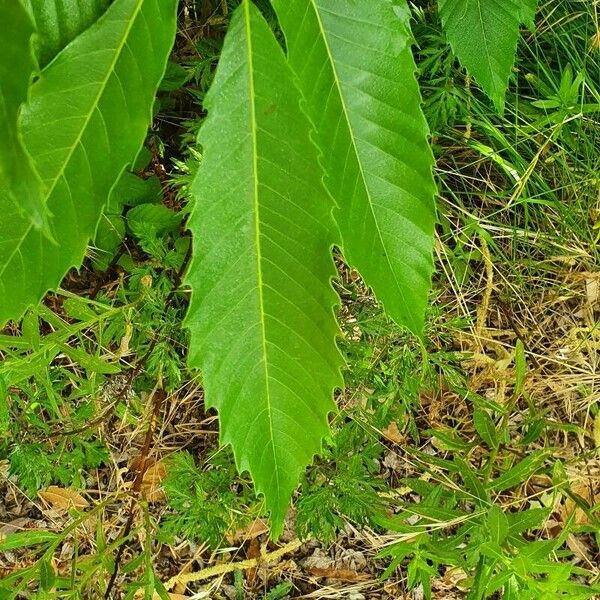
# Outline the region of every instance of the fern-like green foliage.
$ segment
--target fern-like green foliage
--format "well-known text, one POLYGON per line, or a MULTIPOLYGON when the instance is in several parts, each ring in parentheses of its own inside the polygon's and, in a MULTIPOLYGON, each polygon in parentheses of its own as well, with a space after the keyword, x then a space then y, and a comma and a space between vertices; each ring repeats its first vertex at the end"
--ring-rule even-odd
MULTIPOLYGON (((34 19, 38 31, 37 44, 38 57, 40 66, 44 67, 69 43, 90 26, 105 12, 111 0, 23 0, 24 4, 34 19)), ((12 0, 12 3, 17 3, 21 0, 12 0)))
POLYGON ((358 269, 392 318, 417 333, 421 332, 432 270, 432 239, 435 219, 434 204, 435 187, 432 176, 433 157, 428 144, 428 129, 420 107, 420 93, 416 80, 406 2, 400 1, 374 0, 273 0, 286 40, 290 64, 295 71, 306 100, 306 109, 317 130, 327 187, 337 203, 335 214, 341 233, 343 252, 349 263, 358 269))
POLYGON ((42 197, 42 183, 23 144, 17 125, 17 120, 20 109, 27 99, 30 81, 36 69, 31 48, 31 39, 34 32, 33 25, 28 15, 20 3, 14 0, 0 0, 0 23, 4 23, 5 27, 0 38, 0 209, 3 215, 16 209, 26 221, 30 221, 37 229, 47 228, 47 213, 42 197))
POLYGON ((310 140, 310 122, 300 108, 301 96, 282 50, 258 9, 248 0, 244 0, 231 20, 213 87, 204 101, 209 116, 199 135, 205 154, 192 190, 198 202, 189 224, 194 236, 194 258, 187 277, 193 293, 187 323, 191 331, 190 365, 202 369, 207 404, 219 410, 222 441, 232 444, 238 467, 251 473, 258 491, 265 494, 275 536, 280 532, 290 497, 301 473, 321 447, 322 438, 328 431, 327 414, 334 409, 332 391, 342 384, 340 375, 341 357, 334 341, 338 330, 333 311, 337 299, 330 281, 335 272, 331 255, 332 203, 324 188, 315 145, 310 140))
POLYGON ((443 26, 448 40, 454 52, 462 64, 492 100, 499 111, 503 111, 505 94, 515 57, 520 24, 524 23, 532 27, 536 4, 536 0, 439 0, 439 8, 443 26))
POLYGON ((110 191, 127 165, 133 161, 143 142, 151 116, 155 93, 165 70, 167 57, 174 41, 177 0, 116 0, 99 21, 75 39, 51 62, 31 89, 29 102, 22 113, 21 129, 24 142, 45 185, 44 202, 53 216, 52 225, 57 244, 45 238, 16 208, 5 213, 0 221, 0 322, 20 317, 28 305, 38 302, 49 289, 56 288, 69 268, 80 265, 110 191))

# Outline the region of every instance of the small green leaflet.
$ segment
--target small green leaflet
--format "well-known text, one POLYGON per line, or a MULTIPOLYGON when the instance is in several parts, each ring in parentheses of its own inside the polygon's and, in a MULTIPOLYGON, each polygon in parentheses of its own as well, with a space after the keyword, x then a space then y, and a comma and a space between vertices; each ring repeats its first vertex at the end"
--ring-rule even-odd
POLYGON ((439 0, 439 8, 443 26, 448 40, 454 52, 462 64, 492 100, 500 113, 504 110, 504 98, 515 57, 521 22, 532 26, 535 10, 535 0, 439 0))
MULTIPOLYGON (((29 11, 35 22, 38 31, 37 48, 38 59, 41 67, 45 67, 59 52, 81 33, 95 22, 106 10, 111 0, 23 0, 25 6, 29 11)), ((19 0, 9 0, 14 3, 19 0)))
POLYGON ((534 529, 540 528, 542 525, 550 515, 552 509, 540 508, 521 510, 520 512, 510 513, 507 516, 509 523, 509 535, 516 536, 524 532, 534 529))
POLYGON ((518 339, 515 348, 515 379, 514 396, 516 397, 520 396, 523 390, 525 380, 527 372, 527 367, 524 344, 521 339, 518 339))
POLYGON ((339 302, 330 282, 336 271, 331 255, 332 203, 323 186, 316 148, 312 143, 310 123, 300 107, 302 99, 282 50, 262 16, 250 0, 244 0, 232 17, 213 85, 204 102, 209 114, 198 136, 205 153, 191 191, 197 202, 189 224, 194 240, 193 260, 186 278, 193 292, 186 323, 191 332, 189 366, 202 369, 207 405, 218 408, 222 442, 232 444, 238 470, 249 471, 271 514, 274 537, 280 535, 289 500, 303 470, 320 450, 323 438, 328 432, 328 413, 334 410, 333 390, 342 385, 340 370, 343 361, 334 341, 338 332, 333 307, 339 302))
POLYGON ((133 162, 144 140, 151 118, 155 93, 162 78, 175 35, 177 0, 116 0, 97 22, 74 40, 42 72, 40 78, 31 88, 30 99, 20 116, 23 140, 45 185, 45 202, 53 217, 53 234, 58 243, 51 243, 15 209, 6 211, 0 222, 0 325, 11 319, 19 319, 27 307, 38 302, 49 289, 55 289, 69 268, 80 265, 111 190, 128 164, 133 162))
POLYGON ((536 450, 507 471, 502 474, 489 485, 489 489, 496 491, 503 491, 517 486, 527 481, 533 474, 537 472, 542 464, 549 456, 550 452, 543 450, 536 450))
POLYGON ((458 468, 456 470, 461 476, 468 492, 473 496, 474 501, 483 506, 488 506, 490 502, 489 495, 481 481, 478 473, 460 457, 456 456, 454 460, 458 468))
POLYGON ((523 594, 522 596, 518 580, 515 576, 511 576, 504 587, 504 591, 503 593, 502 600, 523 600, 523 594))
POLYGON ((4 552, 12 550, 19 549, 36 545, 54 542, 60 538, 58 534, 40 530, 32 530, 30 531, 21 531, 9 534, 0 541, 0 552, 4 552))
POLYGON ((51 590, 56 580, 56 574, 52 565, 49 559, 45 558, 40 561, 39 569, 40 585, 42 590, 47 592, 51 590))
POLYGON ((0 23, 4 24, 0 40, 0 210, 3 216, 16 209, 23 218, 33 224, 36 229, 43 229, 48 232, 48 214, 42 196, 42 183, 24 146, 17 125, 19 111, 27 99, 30 82, 34 73, 37 69, 31 47, 31 39, 34 33, 34 27, 26 11, 18 0, 0 0, 0 23))
POLYGON ((490 540, 499 546, 503 544, 509 532, 509 523, 507 518, 502 509, 494 503, 489 509, 487 517, 487 526, 490 536, 490 540))
POLYGON ((305 107, 315 127, 323 165, 326 172, 325 184, 338 206, 334 214, 341 233, 341 245, 347 262, 358 270, 384 306, 389 316, 415 333, 421 335, 433 264, 432 253, 435 216, 434 200, 435 186, 432 175, 433 157, 428 142, 428 129, 421 108, 420 92, 416 80, 406 2, 383 0, 272 0, 286 39, 290 65, 295 71, 306 102, 305 107))
POLYGON ((475 407, 473 413, 473 420, 476 431, 485 443, 491 448, 497 448, 499 444, 495 423, 489 414, 485 409, 479 407, 475 407))

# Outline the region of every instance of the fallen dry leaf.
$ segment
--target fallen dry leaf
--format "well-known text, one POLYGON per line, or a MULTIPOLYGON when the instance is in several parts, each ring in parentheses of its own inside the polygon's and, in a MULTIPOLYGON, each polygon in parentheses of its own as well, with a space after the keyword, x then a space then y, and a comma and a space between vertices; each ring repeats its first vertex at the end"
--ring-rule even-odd
MULTIPOLYGON (((190 600, 190 596, 188 596, 176 593, 168 593, 169 600, 190 600)), ((139 590, 134 596, 135 600, 144 600, 145 594, 143 590, 139 590)), ((153 600, 162 600, 162 597, 155 592, 153 596, 153 600)))
MULTIPOLYGON (((261 550, 260 543, 257 537, 256 537, 251 540, 246 552, 246 559, 259 559, 261 555, 261 550)), ((246 570, 245 573, 246 581, 251 588, 254 587, 255 581, 256 581, 257 569, 256 567, 246 570)))
MULTIPOLYGON (((587 514, 582 508, 578 507, 574 500, 567 497, 561 510, 561 517, 563 522, 565 522, 575 513, 574 523, 578 525, 590 524, 590 520, 587 514)), ((593 484, 588 483, 581 483, 572 487, 572 492, 586 501, 590 507, 600 501, 600 489, 593 489, 593 484)))
POLYGON ((20 531, 24 531, 28 528, 27 525, 31 523, 31 518, 21 517, 4 524, 0 528, 0 539, 4 539, 4 537, 10 534, 20 531))
POLYGON ((74 490, 52 485, 47 488, 38 492, 38 497, 47 505, 56 510, 63 511, 67 511, 73 508, 81 510, 89 506, 89 502, 80 494, 74 490))
POLYGON ((600 302, 600 280, 596 277, 592 278, 588 278, 586 281, 586 294, 587 300, 591 309, 594 310, 600 302))
POLYGON ((397 444, 402 444, 406 443, 406 436, 402 434, 398 427, 397 423, 394 420, 389 426, 382 431, 383 436, 390 441, 397 444))
POLYGON ((144 475, 141 488, 143 495, 149 503, 157 503, 163 501, 165 498, 165 493, 161 486, 163 480, 167 474, 167 470, 165 464, 160 461, 148 467, 144 475))
POLYGON ((269 526, 267 521, 263 519, 256 519, 246 527, 236 530, 233 534, 227 537, 229 544, 236 544, 257 538, 257 537, 266 533, 269 531, 269 526))
POLYGON ((572 552, 582 561, 586 563, 591 566, 593 566, 592 562, 590 558, 591 554, 589 550, 584 543, 580 540, 573 534, 569 534, 567 538, 567 545, 572 552))

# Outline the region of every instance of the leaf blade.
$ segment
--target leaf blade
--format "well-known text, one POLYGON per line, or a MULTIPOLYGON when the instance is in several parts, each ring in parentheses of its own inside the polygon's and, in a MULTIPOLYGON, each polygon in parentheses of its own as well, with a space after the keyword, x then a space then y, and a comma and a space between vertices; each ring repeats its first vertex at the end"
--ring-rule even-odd
POLYGON ((22 114, 21 125, 24 142, 46 187, 45 195, 48 208, 54 216, 54 235, 60 244, 56 245, 40 236, 16 211, 9 211, 0 223, 0 324, 20 317, 28 306, 37 303, 49 289, 55 289, 69 268, 80 265, 112 188, 127 165, 133 161, 143 142, 151 116, 154 95, 164 71, 175 33, 176 0, 116 0, 100 20, 70 44, 43 72, 32 88, 30 100, 22 114))
POLYGON ((218 408, 222 442, 232 444, 238 469, 250 471, 258 491, 264 493, 276 536, 280 533, 287 505, 303 469, 310 463, 328 429, 327 416, 335 407, 332 398, 333 389, 341 384, 340 369, 342 359, 334 341, 338 331, 333 312, 337 299, 330 282, 335 272, 330 250, 331 202, 321 183, 316 149, 310 139, 310 124, 300 108, 300 96, 282 51, 260 13, 251 2, 245 0, 233 15, 213 86, 204 101, 209 115, 199 135, 206 153, 192 189, 198 203, 188 224, 194 235, 194 257, 186 278, 192 289, 192 299, 186 322, 191 331, 189 365, 202 368, 208 405, 218 408))
POLYGON ((35 22, 39 35, 37 43, 37 50, 40 66, 44 67, 63 49, 73 40, 95 22, 106 10, 109 5, 110 0, 24 0, 24 4, 35 22))
POLYGON ((451 47, 461 63, 474 78, 494 103, 498 111, 502 113, 504 106, 504 98, 515 57, 521 21, 531 25, 535 11, 535 0, 527 0, 521 2, 514 0, 439 0, 439 9, 443 27, 451 47))
POLYGON ((435 217, 434 199, 435 187, 432 175, 433 157, 427 140, 428 129, 420 107, 420 93, 415 77, 416 68, 411 52, 406 3, 377 0, 272 0, 287 41, 289 61, 297 76, 306 101, 306 109, 318 133, 322 163, 326 172, 326 186, 338 204, 335 216, 340 228, 343 252, 348 262, 358 270, 394 320, 421 334, 433 266, 432 254, 435 217))
POLYGON ((9 202, 37 228, 48 232, 48 214, 42 198, 42 183, 24 146, 17 124, 19 111, 27 99, 30 81, 37 68, 34 61, 31 46, 31 39, 35 31, 32 23, 21 4, 12 0, 0 0, 0 22, 11 24, 0 40, 0 137, 3 141, 0 145, 0 178, 2 189, 0 193, 0 209, 4 215, 9 202))
POLYGON ((537 8, 537 0, 523 0, 521 11, 521 22, 530 30, 535 30, 535 20, 537 8))
POLYGON ((488 489, 500 492, 509 489, 527 481, 541 466, 547 458, 550 453, 544 450, 535 450, 499 476, 488 485, 488 489))

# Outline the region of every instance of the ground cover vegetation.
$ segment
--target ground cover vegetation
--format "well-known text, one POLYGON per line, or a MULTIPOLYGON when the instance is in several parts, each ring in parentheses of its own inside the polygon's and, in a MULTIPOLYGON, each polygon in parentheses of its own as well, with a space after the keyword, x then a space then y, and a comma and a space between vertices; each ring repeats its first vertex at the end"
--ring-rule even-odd
POLYGON ((469 598, 599 598, 600 419, 597 375, 600 301, 597 242, 600 235, 600 7, 597 0, 487 1, 189 0, 0 0, 0 17, 12 26, 0 34, 0 189, 0 470, 0 598, 469 598))

